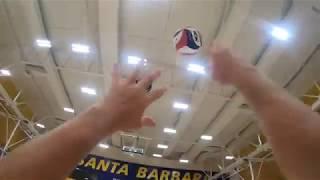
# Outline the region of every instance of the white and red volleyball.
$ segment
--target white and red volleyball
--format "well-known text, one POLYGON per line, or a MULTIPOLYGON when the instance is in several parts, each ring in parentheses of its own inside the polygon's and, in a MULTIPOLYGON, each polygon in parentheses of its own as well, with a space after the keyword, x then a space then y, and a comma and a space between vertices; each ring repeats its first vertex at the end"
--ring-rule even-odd
POLYGON ((191 27, 188 27, 180 29, 174 34, 174 43, 176 50, 176 52, 182 55, 193 55, 197 53, 202 45, 201 35, 199 31, 196 29, 191 27))

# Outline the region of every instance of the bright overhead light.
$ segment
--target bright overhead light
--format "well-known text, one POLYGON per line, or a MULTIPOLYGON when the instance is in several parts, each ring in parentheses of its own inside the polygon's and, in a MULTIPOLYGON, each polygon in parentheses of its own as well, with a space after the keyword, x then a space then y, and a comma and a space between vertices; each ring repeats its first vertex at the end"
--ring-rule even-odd
POLYGON ((161 158, 163 156, 159 154, 153 154, 154 157, 158 157, 161 158))
MULTIPOLYGON (((128 60, 127 58, 128 62, 128 64, 136 65, 140 63, 142 60, 140 57, 134 56, 128 56, 128 60)), ((145 63, 146 65, 146 61, 144 61, 145 63)))
POLYGON ((205 74, 205 67, 197 64, 188 64, 187 69, 189 71, 200 74, 205 74))
POLYGON ((226 161, 227 160, 231 160, 234 159, 234 156, 225 156, 226 161))
POLYGON ((176 134, 176 130, 174 129, 168 128, 164 128, 163 132, 164 131, 166 133, 172 134, 176 134))
POLYGON ((157 147, 161 149, 167 149, 168 147, 168 145, 160 144, 158 144, 157 147))
POLYGON ((11 76, 11 72, 9 70, 5 69, 1 69, 0 72, 0 76, 11 76))
POLYGON ((184 159, 180 159, 179 162, 182 163, 189 163, 189 160, 184 159))
POLYGON ((40 128, 44 129, 45 127, 45 125, 38 123, 36 123, 36 127, 37 126, 40 128))
POLYGON ((108 146, 110 145, 101 143, 98 145, 100 148, 107 149, 110 147, 108 146))
POLYGON ((47 48, 51 48, 52 46, 50 41, 48 40, 43 39, 40 39, 36 40, 37 45, 40 47, 47 48))
POLYGON ((201 138, 203 140, 207 140, 208 141, 212 140, 212 136, 206 135, 202 135, 201 138))
POLYGON ((82 53, 89 53, 90 51, 90 47, 88 46, 87 45, 74 43, 73 45, 72 43, 72 50, 73 52, 82 53))
POLYGON ((96 95, 96 90, 91 88, 85 87, 81 87, 81 92, 84 93, 91 95, 96 95))
POLYGON ((273 27, 272 30, 271 35, 275 38, 279 40, 283 40, 284 41, 289 39, 289 33, 286 29, 279 27, 273 27))
POLYGON ((184 103, 176 102, 174 102, 173 107, 173 108, 178 109, 185 110, 189 108, 189 105, 184 103))
POLYGON ((70 108, 66 108, 65 106, 64 111, 67 112, 74 113, 74 109, 70 108))

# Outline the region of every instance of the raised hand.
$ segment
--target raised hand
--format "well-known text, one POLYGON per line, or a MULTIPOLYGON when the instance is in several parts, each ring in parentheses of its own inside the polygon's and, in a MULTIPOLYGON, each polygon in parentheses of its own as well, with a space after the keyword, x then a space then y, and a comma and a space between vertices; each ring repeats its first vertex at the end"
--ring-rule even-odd
POLYGON ((234 84, 234 86, 237 82, 238 77, 242 74, 243 70, 246 70, 255 69, 254 66, 245 61, 239 57, 238 57, 231 53, 229 49, 221 47, 217 45, 210 47, 210 67, 212 74, 212 78, 218 81, 223 84, 234 84))
POLYGON ((106 121, 107 125, 112 124, 112 130, 114 131, 123 130, 127 131, 128 130, 137 129, 145 126, 150 127, 155 126, 155 121, 151 117, 143 116, 145 109, 151 104, 158 99, 165 93, 166 89, 164 88, 156 89, 149 92, 147 90, 148 86, 157 79, 160 75, 160 71, 156 71, 147 75, 143 77, 138 77, 138 69, 133 73, 126 79, 120 77, 119 68, 115 65, 112 73, 112 85, 108 94, 104 99, 103 102, 98 105, 98 109, 102 109, 102 112, 108 112, 108 114, 100 115, 103 116, 110 117, 111 122, 107 122, 106 121), (141 80, 137 83, 138 78, 141 80))

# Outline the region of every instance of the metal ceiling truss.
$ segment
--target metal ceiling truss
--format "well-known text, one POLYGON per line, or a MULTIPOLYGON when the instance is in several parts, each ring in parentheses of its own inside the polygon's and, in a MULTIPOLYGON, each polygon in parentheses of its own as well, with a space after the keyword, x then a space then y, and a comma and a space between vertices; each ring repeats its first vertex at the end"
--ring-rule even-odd
POLYGON ((1 97, 0 102, 0 116, 4 117, 6 122, 4 123, 6 124, 5 141, 4 147, 1 147, 1 158, 5 156, 8 151, 11 148, 24 142, 30 139, 39 134, 39 133, 34 127, 34 122, 24 117, 24 116, 21 112, 18 107, 20 103, 16 102, 20 96, 22 92, 20 90, 17 94, 12 100, 2 85, 0 85, 0 93, 1 97), (12 140, 18 129, 20 129, 25 133, 26 137, 17 141, 12 143, 12 140), (14 128, 10 131, 9 125, 10 121, 14 123, 15 124, 14 128))
POLYGON ((209 177, 209 180, 213 180, 217 179, 222 176, 229 178, 233 176, 237 175, 242 171, 248 168, 250 169, 250 173, 253 180, 254 180, 261 175, 259 175, 261 171, 260 169, 258 173, 255 177, 254 172, 252 165, 255 163, 260 163, 260 165, 269 158, 271 152, 269 151, 271 150, 269 144, 265 143, 266 144, 261 144, 257 146, 256 150, 247 155, 242 157, 235 158, 236 160, 235 162, 226 167, 220 166, 221 167, 221 171, 213 176, 209 177), (267 154, 261 157, 260 157, 262 153, 267 153, 267 154))

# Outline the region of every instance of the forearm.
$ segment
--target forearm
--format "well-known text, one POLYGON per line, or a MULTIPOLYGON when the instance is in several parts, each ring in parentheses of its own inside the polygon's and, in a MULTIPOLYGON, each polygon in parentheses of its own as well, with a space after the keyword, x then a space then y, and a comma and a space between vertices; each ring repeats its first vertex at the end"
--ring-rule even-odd
MULTIPOLYGON (((86 112, 82 113, 78 118, 69 121, 60 127, 42 136, 40 136, 9 154, 4 160, 0 161, 0 177, 2 176, 6 179, 18 180, 23 179, 27 180, 50 179, 54 180, 63 179, 70 174, 72 170, 79 161, 82 158, 90 151, 105 134, 96 122, 95 118, 97 114, 97 109, 91 108, 86 112)), ((106 132, 111 131, 110 129, 105 129, 106 132)))
POLYGON ((276 86, 269 80, 259 73, 253 68, 248 68, 240 71, 235 84, 240 90, 249 102, 249 103, 256 111, 258 115, 262 120, 262 128, 272 146, 275 155, 284 171, 293 179, 306 179, 307 177, 310 179, 316 179, 320 177, 314 175, 317 172, 319 167, 319 163, 314 162, 314 155, 320 150, 320 146, 318 145, 320 134, 320 120, 317 114, 296 99, 291 97, 289 94, 282 89, 276 86), (307 164, 302 162, 310 162, 307 164))
POLYGON ((0 161, 0 179, 11 180, 44 180, 58 180, 66 178, 72 170, 77 164, 100 140, 116 131, 121 130, 127 131, 128 130, 138 129, 142 127, 155 127, 155 121, 150 117, 142 116, 147 107, 162 96, 165 92, 166 88, 153 89, 149 92, 145 90, 160 76, 160 71, 156 71, 152 73, 140 77, 141 80, 137 83, 138 75, 138 70, 130 75, 127 79, 123 79, 120 74, 119 68, 116 64, 113 68, 111 86, 108 94, 100 102, 93 106, 87 111, 81 114, 76 118, 67 122, 60 127, 52 131, 29 142, 8 155, 6 158, 0 161))

